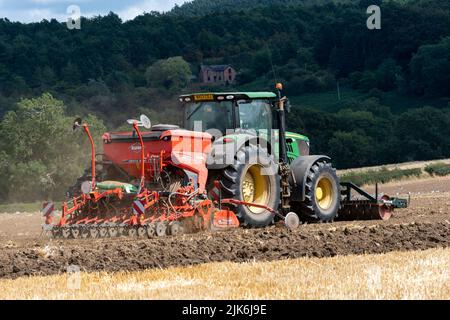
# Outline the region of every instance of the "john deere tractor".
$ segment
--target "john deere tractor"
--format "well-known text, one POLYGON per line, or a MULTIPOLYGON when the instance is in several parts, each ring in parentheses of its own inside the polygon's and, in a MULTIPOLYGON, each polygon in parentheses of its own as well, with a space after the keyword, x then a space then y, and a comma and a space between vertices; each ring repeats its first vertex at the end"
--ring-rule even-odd
POLYGON ((340 183, 329 157, 320 155, 310 155, 310 142, 306 136, 286 131, 286 114, 290 109, 288 99, 281 94, 282 85, 277 85, 277 92, 244 92, 193 94, 180 96, 183 107, 184 130, 174 125, 151 125, 151 121, 143 114, 139 120, 133 119, 127 120, 133 131, 104 133, 103 138, 103 154, 98 155, 88 124, 79 119, 75 120, 73 129, 82 128, 91 143, 91 166, 69 191, 68 201, 63 204, 59 221, 53 220, 54 204, 47 201, 43 206, 44 230, 56 237, 77 238, 117 237, 123 235, 145 237, 176 235, 186 231, 208 229, 213 231, 240 227, 265 227, 280 218, 290 230, 300 225, 299 215, 303 220, 333 221, 338 215, 354 219, 389 219, 394 209, 406 207, 408 203, 403 199, 392 199, 385 195, 371 195, 352 183, 340 183), (355 200, 352 191, 360 195, 355 200))
POLYGON ((241 92, 194 94, 180 96, 184 112, 184 128, 191 131, 205 131, 213 135, 213 144, 207 163, 209 174, 209 190, 215 190, 215 197, 220 189, 220 197, 237 199, 234 210, 242 224, 252 227, 264 227, 274 222, 273 210, 287 214, 292 211, 298 214, 305 220, 331 221, 337 217, 341 200, 341 188, 339 180, 328 156, 310 155, 310 140, 304 135, 286 131, 285 117, 290 108, 288 99, 281 96, 281 84, 276 93, 268 92, 241 92), (212 183, 220 181, 220 187, 215 189, 212 183))

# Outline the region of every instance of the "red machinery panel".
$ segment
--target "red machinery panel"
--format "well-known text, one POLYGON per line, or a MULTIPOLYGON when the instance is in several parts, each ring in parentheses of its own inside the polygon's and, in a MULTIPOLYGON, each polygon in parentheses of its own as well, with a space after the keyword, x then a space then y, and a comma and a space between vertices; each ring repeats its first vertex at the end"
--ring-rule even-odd
MULTIPOLYGON (((143 132, 144 148, 146 167, 146 179, 152 179, 155 171, 155 166, 161 169, 170 165, 192 172, 198 175, 199 188, 203 191, 205 186, 208 174, 206 166, 207 156, 211 150, 211 135, 205 133, 182 130, 169 130, 167 131, 157 131, 143 132)), ((106 158, 125 170, 129 175, 136 178, 140 178, 141 162, 141 148, 138 137, 132 132, 117 132, 113 133, 107 133, 103 135, 104 147, 104 154, 106 158)))

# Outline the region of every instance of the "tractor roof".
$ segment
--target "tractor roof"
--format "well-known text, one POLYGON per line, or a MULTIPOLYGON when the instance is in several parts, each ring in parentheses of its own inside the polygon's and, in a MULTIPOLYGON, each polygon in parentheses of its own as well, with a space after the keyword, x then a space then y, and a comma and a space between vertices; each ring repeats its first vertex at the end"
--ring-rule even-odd
POLYGON ((220 100, 219 97, 223 97, 223 100, 249 99, 272 99, 276 98, 276 94, 271 92, 221 92, 223 93, 217 92, 211 92, 209 93, 196 93, 184 95, 180 95, 180 101, 186 101, 185 98, 190 98, 192 102, 207 101, 213 101, 220 100))

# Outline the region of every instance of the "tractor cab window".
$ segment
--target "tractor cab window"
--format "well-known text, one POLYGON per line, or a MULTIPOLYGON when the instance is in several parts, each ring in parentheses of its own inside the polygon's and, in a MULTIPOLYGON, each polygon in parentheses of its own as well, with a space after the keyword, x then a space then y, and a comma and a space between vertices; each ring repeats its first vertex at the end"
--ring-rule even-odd
POLYGON ((269 102, 264 100, 239 100, 238 103, 239 109, 240 129, 258 130, 267 130, 269 133, 272 128, 272 113, 271 106, 269 102))
POLYGON ((230 129, 234 129, 233 120, 233 103, 230 101, 224 101, 222 102, 210 102, 190 103, 185 105, 185 111, 184 122, 185 129, 193 131, 202 131, 204 132, 208 130, 215 129, 221 131, 223 135, 230 129))

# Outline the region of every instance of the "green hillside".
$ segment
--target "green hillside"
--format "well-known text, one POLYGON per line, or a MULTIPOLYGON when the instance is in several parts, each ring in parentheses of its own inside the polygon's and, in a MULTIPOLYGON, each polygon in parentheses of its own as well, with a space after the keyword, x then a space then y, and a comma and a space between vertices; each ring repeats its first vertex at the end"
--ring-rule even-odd
POLYGON ((273 90, 275 82, 282 81, 293 106, 288 118, 289 129, 306 134, 311 138, 313 153, 330 155, 338 168, 358 167, 417 160, 450 158, 450 2, 422 0, 363 0, 359 1, 255 0, 197 0, 179 7, 166 14, 152 13, 124 22, 114 13, 81 21, 81 30, 68 30, 65 24, 55 20, 26 24, 0 19, 0 190, 0 200, 8 197, 9 191, 28 186, 19 193, 36 199, 31 190, 56 194, 65 188, 56 190, 54 186, 65 186, 82 172, 88 161, 82 137, 69 134, 71 119, 76 116, 88 117, 95 126, 96 139, 100 139, 102 131, 124 127, 126 119, 145 113, 155 122, 180 123, 180 114, 177 96, 182 93, 211 90, 273 90), (238 72, 236 82, 228 86, 205 87, 199 84, 197 78, 201 64, 231 64, 238 72), (368 30, 366 6, 379 3, 382 13, 382 30, 368 30))

